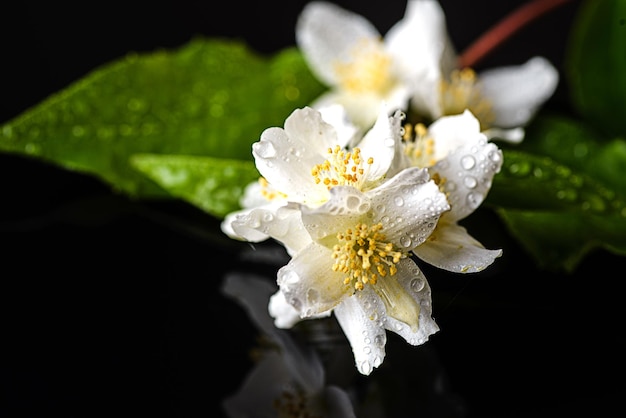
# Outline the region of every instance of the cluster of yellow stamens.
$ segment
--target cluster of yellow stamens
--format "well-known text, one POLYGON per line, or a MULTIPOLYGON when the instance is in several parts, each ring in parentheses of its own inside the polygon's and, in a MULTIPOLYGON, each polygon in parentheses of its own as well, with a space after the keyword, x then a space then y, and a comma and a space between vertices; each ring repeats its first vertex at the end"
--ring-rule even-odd
POLYGON ((482 96, 475 71, 470 68, 465 68, 461 69, 456 69, 451 73, 449 81, 443 80, 440 85, 440 93, 442 109, 444 115, 450 115, 461 114, 468 108, 478 119, 485 129, 493 120, 493 116, 491 103, 482 96))
POLYGON ((335 71, 342 88, 355 93, 372 92, 385 93, 392 84, 390 74, 391 59, 385 50, 382 41, 369 39, 362 39, 355 47, 347 60, 335 63, 335 71))
POLYGON ((404 125, 404 132, 403 139, 405 143, 404 153, 410 157, 411 161, 414 166, 425 168, 433 165, 437 162, 435 156, 435 142, 432 137, 428 136, 428 131, 425 125, 421 123, 415 125, 407 124, 404 125))
MULTIPOLYGON (((328 149, 329 158, 322 163, 314 166, 311 172, 316 184, 324 184, 329 189, 335 186, 342 185, 349 185, 360 188, 360 183, 365 171, 361 154, 361 150, 357 147, 350 152, 342 149, 338 145, 333 148, 328 149)), ((370 157, 364 162, 369 165, 373 164, 374 159, 370 157)))
POLYGON ((258 181, 260 183, 261 187, 261 195, 267 199, 269 201, 270 201, 277 198, 285 198, 287 195, 281 192, 271 189, 268 182, 264 177, 260 177, 258 181))
POLYGON ((337 233, 337 239, 339 243, 334 246, 332 258, 336 260, 332 267, 333 271, 344 273, 348 276, 343 280, 346 285, 353 283, 355 290, 362 290, 365 283, 376 284, 379 278, 396 275, 397 271, 396 265, 406 254, 396 250, 394 245, 386 240, 385 235, 380 232, 383 228, 381 223, 370 226, 359 222, 354 229, 350 228, 344 233, 337 233))

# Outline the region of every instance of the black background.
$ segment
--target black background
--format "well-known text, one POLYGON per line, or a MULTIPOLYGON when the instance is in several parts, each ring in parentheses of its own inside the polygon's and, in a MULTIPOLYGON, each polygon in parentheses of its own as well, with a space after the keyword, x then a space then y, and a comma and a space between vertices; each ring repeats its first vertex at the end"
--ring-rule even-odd
MULTIPOLYGON (((238 253, 250 247, 221 237, 217 221, 182 202, 132 202, 94 179, 14 155, 0 155, 0 238, 3 243, 0 289, 0 339, 0 416, 49 417, 134 416, 221 416, 219 401, 236 390, 251 365, 247 353, 255 337, 254 328, 239 306, 219 295, 218 288, 225 273, 235 268, 273 276, 278 266, 271 263, 240 263, 238 253)), ((584 412, 600 417, 621 409, 625 386, 623 302, 620 292, 624 259, 599 250, 588 256, 572 276, 539 270, 488 209, 481 209, 465 223, 471 233, 489 248, 504 248, 504 256, 482 274, 458 276, 424 268, 433 290, 434 315, 441 329, 425 346, 411 347, 389 334, 388 355, 382 370, 402 370, 406 358, 423 356, 446 380, 447 405, 422 411, 419 417, 540 417, 584 412)), ((241 3, 180 0, 154 3, 108 2, 69 3, 31 2, 2 6, 0 81, 0 122, 7 121, 101 65, 129 53, 179 47, 196 35, 243 39, 257 51, 268 54, 294 44, 294 24, 305 1, 241 3)), ((569 25, 580 1, 572 1, 531 24, 481 62, 477 69, 523 62, 535 54, 547 57, 561 70, 569 25)), ((522 1, 480 0, 441 0, 453 42, 460 51, 522 1)), ((404 14, 405 1, 373 2, 341 0, 336 3, 368 17, 383 33, 404 14)), ((571 113, 564 79, 546 109, 571 113)), ((435 386, 426 388, 408 384, 400 395, 418 402, 435 386)))

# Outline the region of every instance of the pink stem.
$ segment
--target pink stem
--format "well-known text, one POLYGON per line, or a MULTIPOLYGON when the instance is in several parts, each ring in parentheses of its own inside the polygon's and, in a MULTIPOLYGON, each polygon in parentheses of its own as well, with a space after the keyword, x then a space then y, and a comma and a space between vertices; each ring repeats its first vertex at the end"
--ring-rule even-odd
POLYGON ((571 0, 532 0, 512 12, 502 20, 482 35, 461 54, 458 59, 458 64, 460 68, 474 66, 483 58, 525 25, 558 6, 571 0))

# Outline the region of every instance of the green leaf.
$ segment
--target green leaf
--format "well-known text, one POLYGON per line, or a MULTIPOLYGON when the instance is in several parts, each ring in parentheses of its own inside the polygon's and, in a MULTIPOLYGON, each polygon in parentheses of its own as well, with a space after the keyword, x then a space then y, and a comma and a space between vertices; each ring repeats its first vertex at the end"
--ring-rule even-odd
POLYGON ((237 160, 195 156, 178 155, 138 154, 131 157, 131 165, 168 191, 170 195, 188 202, 204 210, 215 217, 220 218, 233 211, 240 209, 239 200, 246 185, 258 179, 259 174, 254 163, 250 161, 237 160))
POLYGON ((619 139, 602 143, 597 142, 598 133, 579 122, 559 117, 539 117, 528 127, 526 139, 517 149, 503 149, 504 157, 502 170, 495 178, 486 202, 495 207, 511 232, 536 259, 538 264, 549 269, 572 271, 586 253, 595 248, 603 248, 617 254, 626 254, 626 191, 623 174, 626 167, 626 141, 619 139))
POLYGON ((581 3, 572 27, 566 51, 565 70, 573 104, 584 118, 610 135, 626 135, 626 119, 623 114, 626 107, 626 38, 626 2, 622 0, 586 0, 581 3))
POLYGON ((499 209, 498 213, 511 231, 537 262, 540 267, 553 270, 561 270, 572 273, 586 254, 597 248, 602 248, 619 255, 626 255, 626 216, 611 215, 607 216, 590 213, 563 213, 556 211, 549 212, 510 210, 499 209))
POLYGON ((269 126, 282 126, 286 117, 296 108, 307 104, 323 91, 323 87, 311 74, 299 51, 294 48, 287 49, 270 58, 258 55, 239 42, 198 38, 175 50, 164 50, 143 54, 132 54, 101 67, 0 127, 0 151, 24 155, 43 160, 67 169, 98 177, 117 191, 133 197, 167 197, 167 192, 130 166, 129 157, 134 154, 177 154, 252 161, 251 144, 258 140, 262 131, 269 126))

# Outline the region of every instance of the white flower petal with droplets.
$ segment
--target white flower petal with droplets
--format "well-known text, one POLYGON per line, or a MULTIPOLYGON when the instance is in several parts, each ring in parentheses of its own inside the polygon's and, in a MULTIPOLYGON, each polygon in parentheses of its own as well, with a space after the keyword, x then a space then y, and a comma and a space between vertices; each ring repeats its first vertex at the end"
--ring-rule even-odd
POLYGON ((502 67, 481 71, 480 76, 482 85, 481 91, 484 96, 491 104, 495 119, 492 125, 503 128, 511 128, 525 125, 533 117, 537 110, 554 92, 557 86, 559 78, 558 72, 549 61, 541 57, 533 57, 523 65, 502 67))
POLYGON ((254 242, 260 242, 271 237, 279 241, 283 244, 290 255, 300 250, 311 241, 302 223, 299 208, 293 204, 277 203, 254 208, 241 210, 227 215, 222 223, 222 231, 233 238, 254 242))
POLYGON ((430 287, 425 277, 416 264, 411 260, 407 259, 398 265, 397 282, 398 288, 405 292, 407 297, 412 298, 417 306, 419 316, 415 321, 417 325, 410 324, 408 321, 402 321, 400 316, 396 315, 391 315, 387 308, 384 324, 385 328, 399 335, 412 345, 420 345, 424 343, 428 340, 429 336, 437 332, 439 328, 432 317, 432 300, 430 287))
POLYGON ((461 273, 475 273, 483 270, 494 262, 494 260, 502 255, 502 250, 492 250, 486 249, 483 245, 468 234, 465 228, 455 223, 447 222, 444 215, 439 221, 436 229, 429 238, 427 244, 417 247, 413 251, 420 259, 436 267, 449 271, 461 273))
POLYGON ((437 161, 443 160, 449 153, 456 150, 462 146, 472 145, 485 140, 485 135, 480 132, 480 124, 478 120, 469 110, 465 110, 462 114, 442 117, 433 122, 428 128, 428 135, 435 140, 435 153, 433 157, 437 161))
POLYGON ((294 110, 287 118, 283 128, 273 127, 266 129, 262 134, 259 142, 253 143, 253 152, 257 169, 273 188, 287 195, 287 199, 301 202, 325 200, 326 189, 321 185, 316 185, 310 171, 315 165, 324 161, 327 150, 338 144, 337 132, 334 127, 323 120, 319 111, 307 107, 294 110))
POLYGON ((374 368, 381 365, 385 357, 385 347, 387 339, 381 316, 384 308, 380 308, 381 303, 369 288, 367 290, 347 299, 341 304, 335 308, 334 313, 339 324, 350 343, 356 366, 360 373, 368 376, 374 368), (376 313, 374 306, 378 307, 380 313, 376 313))
MULTIPOLYGON (((284 293, 278 290, 272 297, 271 295, 268 309, 271 316, 275 319, 274 323, 277 328, 290 328, 302 320, 297 310, 290 304, 286 301, 284 293)), ((333 313, 329 310, 318 315, 313 315, 308 319, 314 319, 328 317, 333 313)))
POLYGON ((372 219, 374 223, 380 222, 384 227, 384 231, 387 239, 395 243, 402 251, 408 251, 423 243, 435 228, 439 217, 450 208, 445 196, 433 181, 429 181, 427 170, 414 167, 404 170, 376 189, 372 190, 368 195, 371 199, 371 204, 373 211, 372 219))
POLYGON ((323 314, 332 309, 352 294, 353 289, 343 283, 345 275, 332 270, 332 249, 320 245, 314 241, 292 257, 288 264, 279 269, 277 276, 277 282, 286 299, 300 314, 301 318, 307 318, 323 314))
POLYGON ((466 217, 480 206, 491 188, 493 177, 500 171, 503 160, 502 151, 495 145, 484 138, 480 142, 462 146, 448 154, 446 158, 440 161, 429 169, 432 176, 441 178, 440 188, 446 195, 451 208, 444 216, 450 221, 457 221, 466 217))

